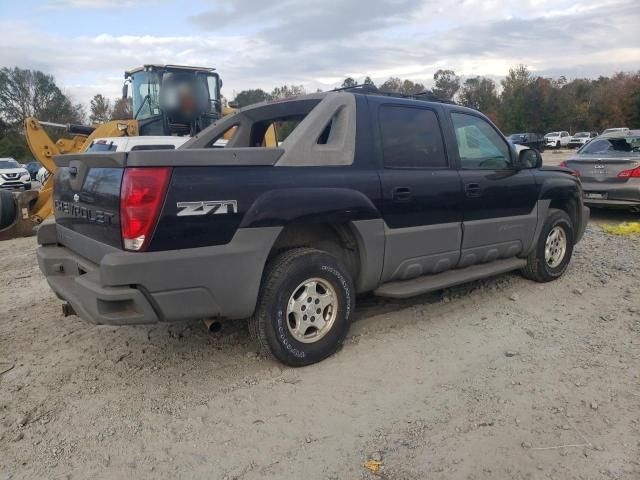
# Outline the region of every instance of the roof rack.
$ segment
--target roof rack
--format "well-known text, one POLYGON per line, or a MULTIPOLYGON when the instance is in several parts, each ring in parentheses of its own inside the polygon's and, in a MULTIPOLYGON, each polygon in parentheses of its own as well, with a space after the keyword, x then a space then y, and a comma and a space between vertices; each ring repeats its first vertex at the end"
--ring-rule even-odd
POLYGON ((332 92, 345 91, 349 91, 354 93, 358 93, 378 95, 387 96, 397 98, 413 99, 427 101, 451 104, 455 104, 455 102, 451 100, 441 98, 434 94, 431 90, 427 90, 413 94, 406 94, 398 92, 394 92, 381 90, 374 85, 370 84, 362 84, 353 86, 336 88, 332 90, 332 92))

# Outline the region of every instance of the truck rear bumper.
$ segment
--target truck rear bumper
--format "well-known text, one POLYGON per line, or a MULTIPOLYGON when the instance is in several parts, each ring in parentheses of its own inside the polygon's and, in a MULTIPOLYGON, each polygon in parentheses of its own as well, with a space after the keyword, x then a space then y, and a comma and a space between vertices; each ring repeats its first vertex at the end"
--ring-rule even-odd
POLYGON ((232 318, 246 318, 252 314, 256 304, 263 267, 271 247, 281 229, 277 227, 238 230, 233 240, 226 245, 172 251, 139 253, 125 252, 107 253, 98 265, 76 254, 68 248, 52 241, 57 238, 55 222, 42 225, 38 233, 39 247, 37 253, 39 266, 56 295, 69 303, 80 317, 92 323, 120 325, 150 323, 215 317, 232 318))

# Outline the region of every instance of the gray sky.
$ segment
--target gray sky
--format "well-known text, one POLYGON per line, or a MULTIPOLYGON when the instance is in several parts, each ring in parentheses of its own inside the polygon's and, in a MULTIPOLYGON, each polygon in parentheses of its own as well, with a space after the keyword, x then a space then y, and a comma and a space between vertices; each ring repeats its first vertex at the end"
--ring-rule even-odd
POLYGON ((418 1, 408 0, 313 1, 309 0, 262 1, 252 0, 217 1, 195 0, 168 1, 138 0, 27 0, 17 2, 0 1, 0 65, 40 69, 53 75, 68 94, 85 104, 97 92, 113 97, 119 96, 124 70, 145 63, 172 63, 216 67, 224 81, 223 93, 229 98, 242 89, 259 87, 269 90, 281 84, 302 84, 310 90, 337 87, 347 75, 361 81, 368 74, 378 83, 393 75, 429 84, 436 69, 449 67, 464 76, 485 75, 500 79, 510 67, 524 62, 534 72, 549 76, 590 77, 640 69, 640 0, 570 2, 561 0, 418 1))

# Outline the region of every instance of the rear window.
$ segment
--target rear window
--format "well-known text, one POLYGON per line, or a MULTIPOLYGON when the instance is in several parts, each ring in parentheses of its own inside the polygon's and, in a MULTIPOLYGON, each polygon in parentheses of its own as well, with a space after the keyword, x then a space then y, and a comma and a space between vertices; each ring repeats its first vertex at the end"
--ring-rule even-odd
POLYGON ((278 101, 240 112, 233 117, 238 121, 234 125, 230 125, 225 131, 207 143, 207 148, 220 148, 227 145, 219 142, 223 140, 233 142, 233 147, 273 147, 278 145, 288 138, 298 126, 319 103, 320 99, 315 98, 296 101, 278 101))
POLYGON ((385 167, 424 168, 440 168, 447 167, 447 161, 445 156, 443 140, 438 119, 434 111, 420 108, 393 106, 381 106, 379 113, 380 125, 382 140, 384 163, 385 167))
POLYGON ((107 143, 105 142, 93 142, 87 150, 87 152, 95 153, 98 152, 111 152, 117 150, 117 146, 112 142, 107 143))
POLYGON ((592 141, 580 150, 579 153, 584 154, 628 154, 640 155, 640 136, 634 136, 636 137, 613 138, 599 138, 592 141))

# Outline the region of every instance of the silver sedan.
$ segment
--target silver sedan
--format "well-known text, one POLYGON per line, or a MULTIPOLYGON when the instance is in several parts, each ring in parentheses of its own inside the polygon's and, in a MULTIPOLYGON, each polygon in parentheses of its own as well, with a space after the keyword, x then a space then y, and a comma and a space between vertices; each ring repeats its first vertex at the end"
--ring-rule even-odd
POLYGON ((640 212, 640 129, 632 131, 603 135, 594 139, 583 147, 573 156, 569 160, 562 162, 561 166, 571 169, 575 175, 581 178, 585 204, 597 207, 620 208, 630 208, 640 212))

